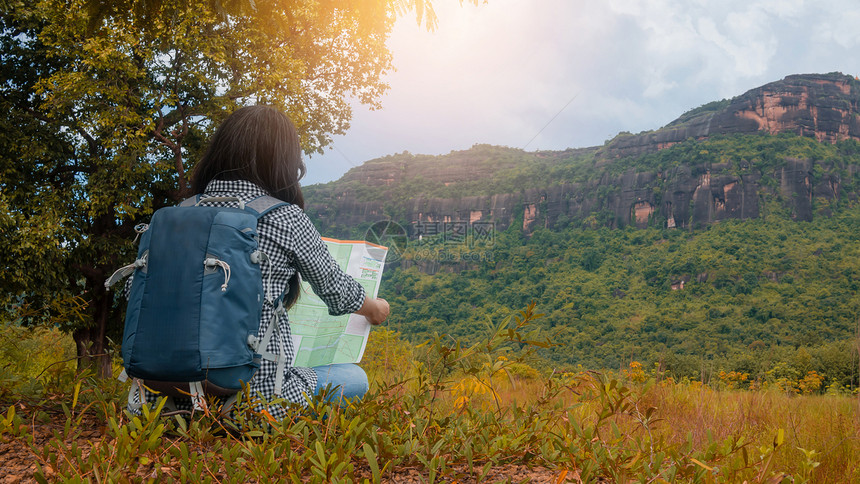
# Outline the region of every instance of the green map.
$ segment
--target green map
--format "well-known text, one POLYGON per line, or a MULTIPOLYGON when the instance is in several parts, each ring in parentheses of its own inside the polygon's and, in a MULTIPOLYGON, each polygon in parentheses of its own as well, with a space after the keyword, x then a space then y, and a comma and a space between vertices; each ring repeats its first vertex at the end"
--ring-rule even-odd
MULTIPOLYGON (((314 294, 309 284, 303 281, 301 295, 298 301, 289 311, 289 317, 294 345, 296 349, 295 357, 292 366, 309 367, 341 363, 358 363, 362 358, 371 326, 365 317, 355 314, 336 316, 330 316, 324 302, 314 294)), ((373 297, 377 296, 387 251, 386 247, 363 241, 345 241, 323 238, 331 254, 342 270, 352 277, 364 287, 366 294, 373 297)))

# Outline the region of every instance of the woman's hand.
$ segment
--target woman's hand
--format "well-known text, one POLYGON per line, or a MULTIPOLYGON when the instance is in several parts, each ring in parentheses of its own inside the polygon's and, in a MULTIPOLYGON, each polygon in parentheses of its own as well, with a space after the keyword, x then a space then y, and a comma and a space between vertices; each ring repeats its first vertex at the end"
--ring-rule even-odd
POLYGON ((366 297, 366 298, 362 306, 356 313, 366 317, 372 325, 378 325, 385 321, 389 317, 390 308, 389 304, 385 299, 366 297))

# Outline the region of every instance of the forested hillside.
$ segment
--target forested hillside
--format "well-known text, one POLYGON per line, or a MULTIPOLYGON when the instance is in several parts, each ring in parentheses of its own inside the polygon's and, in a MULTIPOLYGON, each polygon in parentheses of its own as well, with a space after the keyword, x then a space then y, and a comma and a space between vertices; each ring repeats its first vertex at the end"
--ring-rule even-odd
POLYGON ((575 228, 554 231, 542 229, 526 238, 514 229, 498 234, 493 246, 471 251, 486 258, 458 272, 447 271, 461 263, 440 262, 434 275, 419 271, 413 258, 442 260, 458 258, 442 242, 411 244, 399 269, 389 271, 381 294, 392 302, 391 326, 418 342, 435 332, 466 338, 483 333, 485 321, 534 301, 545 316, 539 320, 559 346, 543 353, 556 367, 567 368, 580 364, 587 368, 619 368, 636 361, 659 364, 676 377, 711 378, 722 370, 748 373, 750 377, 799 378, 813 370, 827 377, 827 384, 856 385, 857 371, 855 340, 860 303, 857 293, 860 282, 860 208, 853 207, 814 223, 794 221, 773 202, 772 211, 762 219, 723 222, 702 230, 575 228))

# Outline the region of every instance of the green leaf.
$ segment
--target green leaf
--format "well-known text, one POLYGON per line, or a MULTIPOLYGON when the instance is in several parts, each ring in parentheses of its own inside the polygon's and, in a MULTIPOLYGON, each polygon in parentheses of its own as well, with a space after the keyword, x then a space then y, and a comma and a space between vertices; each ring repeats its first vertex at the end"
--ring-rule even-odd
POLYGON ((362 446, 364 453, 366 459, 371 470, 372 478, 374 483, 379 483, 381 480, 381 476, 376 454, 368 443, 364 442, 362 446))

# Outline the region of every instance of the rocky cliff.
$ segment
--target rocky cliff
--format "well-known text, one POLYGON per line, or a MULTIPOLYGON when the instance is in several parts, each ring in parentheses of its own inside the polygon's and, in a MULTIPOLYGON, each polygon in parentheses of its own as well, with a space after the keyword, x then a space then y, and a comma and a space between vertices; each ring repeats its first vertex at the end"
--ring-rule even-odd
POLYGON ((350 229, 388 218, 407 225, 413 237, 426 227, 438 225, 434 230, 445 230, 445 224, 492 222, 499 231, 514 224, 528 233, 539 227, 559 227, 574 223, 582 225, 696 227, 727 219, 746 219, 761 216, 764 200, 776 200, 798 220, 810 220, 842 200, 857 198, 855 179, 860 169, 853 158, 828 156, 823 159, 815 151, 819 143, 831 144, 847 140, 860 140, 860 82, 851 77, 838 74, 789 76, 729 100, 715 102, 690 111, 660 130, 636 135, 620 135, 602 147, 556 152, 528 153, 508 148, 483 146, 438 157, 403 154, 372 161, 352 170, 337 182, 307 188, 308 211, 328 234, 346 236, 350 229), (757 146, 739 154, 737 145, 757 146), (734 154, 720 152, 728 142, 734 154), (705 145, 717 135, 724 141, 705 145), (781 132, 800 136, 776 137, 781 132))
POLYGON ((837 73, 818 75, 794 75, 749 91, 730 100, 712 103, 687 113, 663 128, 652 132, 617 137, 607 147, 606 156, 617 158, 629 156, 636 156, 666 148, 689 138, 703 139, 716 134, 729 134, 763 132, 774 134, 788 132, 803 136, 810 136, 821 142, 833 142, 846 139, 860 139, 860 120, 858 106, 860 102, 860 83, 855 78, 837 73))

